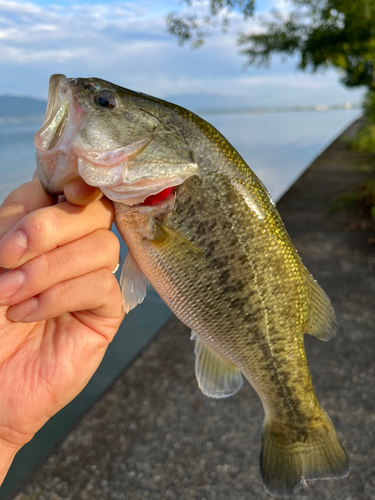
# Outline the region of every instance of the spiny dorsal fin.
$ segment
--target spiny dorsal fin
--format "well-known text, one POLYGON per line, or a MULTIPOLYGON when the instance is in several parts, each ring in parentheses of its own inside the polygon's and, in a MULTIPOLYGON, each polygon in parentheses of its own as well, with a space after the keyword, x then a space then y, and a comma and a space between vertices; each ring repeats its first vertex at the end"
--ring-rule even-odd
POLYGON ((207 396, 214 398, 219 398, 228 397, 234 394, 241 389, 243 382, 242 374, 238 368, 232 364, 225 361, 204 344, 199 335, 193 332, 191 337, 195 342, 195 368, 198 384, 202 392, 207 396))
POLYGON ((335 314, 330 301, 326 294, 310 273, 307 273, 309 300, 308 324, 307 333, 316 337, 321 340, 327 341, 337 333, 337 325, 335 317, 335 314))
POLYGON ((127 313, 143 301, 146 295, 147 283, 149 283, 128 249, 122 269, 119 282, 122 290, 122 300, 125 313, 127 313))

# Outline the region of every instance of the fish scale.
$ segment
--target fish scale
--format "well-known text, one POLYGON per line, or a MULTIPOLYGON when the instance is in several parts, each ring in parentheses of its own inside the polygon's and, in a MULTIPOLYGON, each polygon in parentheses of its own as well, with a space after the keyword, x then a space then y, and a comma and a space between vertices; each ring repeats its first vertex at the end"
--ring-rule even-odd
MULTIPOLYGON (((211 234, 210 237, 215 239, 219 242, 216 246, 219 250, 219 256, 223 253, 225 255, 232 251, 233 256, 232 261, 237 261, 239 256, 246 255, 247 259, 246 265, 239 266, 229 262, 224 266, 224 273, 220 271, 221 267, 216 264, 215 267, 216 281, 213 277, 213 282, 217 281, 219 287, 216 292, 222 295, 221 302, 215 306, 222 314, 226 307, 230 313, 230 319, 232 319, 232 310, 241 306, 236 317, 237 321, 228 325, 221 324, 221 331, 224 338, 221 353, 230 359, 235 365, 240 367, 242 372, 251 380, 254 376, 254 365, 261 371, 261 364, 257 363, 249 363, 249 358, 255 342, 256 334, 259 330, 260 346, 265 346, 266 354, 268 359, 270 353, 269 344, 269 339, 265 338, 266 322, 263 312, 268 298, 266 293, 259 294, 259 286, 264 290, 264 284, 268 281, 266 277, 260 279, 259 275, 256 271, 256 267, 259 267, 263 270, 262 275, 267 267, 267 262, 261 262, 255 267, 248 251, 243 251, 244 246, 241 244, 241 240, 252 241, 252 253, 257 253, 263 250, 264 242, 256 243, 256 235, 260 233, 256 228, 252 229, 244 224, 241 224, 241 228, 248 229, 243 235, 239 230, 234 242, 230 240, 228 245, 227 243, 228 235, 220 230, 223 224, 222 220, 217 222, 217 230, 215 234, 211 234), (240 353, 245 358, 243 361, 228 356, 227 334, 228 330, 233 332, 233 341, 242 341, 242 338, 251 338, 252 342, 247 348, 248 352, 244 349, 240 353), (237 293, 233 299, 233 290, 229 286, 238 276, 240 281, 244 283, 244 292, 242 296, 237 293), (233 254, 233 243, 235 243, 238 251, 233 254), (228 293, 223 293, 224 286, 228 289, 228 293), (259 297, 259 300, 254 301, 254 295, 259 297), (248 318, 250 322, 244 322, 244 318, 248 318), (228 305, 228 300, 232 301, 228 305), (247 328, 243 327, 247 324, 247 328), (262 301, 262 294, 264 297, 262 301)), ((177 217, 180 213, 177 203, 176 210, 167 223, 178 232, 186 235, 187 239, 192 240, 188 230, 186 231, 184 227, 184 217, 177 217)), ((202 332, 202 338, 205 338, 206 332, 215 330, 219 325, 208 325, 204 324, 200 329, 202 332)), ((196 232, 194 235, 197 240, 197 246, 205 250, 204 241, 198 239, 196 232)), ((196 325, 189 325, 189 318, 184 316, 183 321, 193 328, 196 332, 198 330, 196 325)), ((199 191, 204 192, 204 188, 200 185, 199 189, 189 188, 190 193, 199 191)), ((215 336, 216 343, 221 342, 218 331, 215 336)), ((278 323, 275 328, 275 332, 280 331, 280 326, 278 323)), ((285 283, 285 276, 283 280, 284 286, 289 287, 289 283, 285 283)), ((198 218, 205 217, 205 213, 200 213, 198 218)), ((231 222, 232 228, 237 226, 232 220, 231 222)), ((285 325, 282 325, 281 331, 285 332, 285 325)), ((192 227, 199 227, 199 223, 197 222, 192 227)), ((203 322, 204 318, 203 312, 200 317, 203 322)), ((287 345, 290 346, 290 339, 287 339, 287 345)), ((194 309, 198 306, 195 304, 190 308, 194 309)), ((285 314, 280 317, 285 321, 285 314)), ((260 392, 270 392, 262 390, 259 386, 260 392)), ((218 210, 218 214, 222 215, 222 211, 218 210)), ((178 273, 183 272, 181 268, 178 273)), ((268 295, 273 293, 272 289, 268 295)), ((212 213, 210 210, 210 215, 212 218, 212 213)), ((268 260, 266 255, 264 260, 268 260)), ((270 330, 273 325, 269 325, 270 330)), ((211 254, 215 255, 213 250, 211 254)), ((280 342, 276 344, 280 346, 280 342)))
MULTIPOLYGON (((173 288, 173 295, 168 295, 168 302, 172 310, 176 309, 175 302, 179 302, 181 297, 188 298, 184 300, 185 308, 180 303, 178 311, 179 317, 206 340, 209 345, 214 338, 214 348, 241 369, 251 382, 254 379, 262 380, 262 385, 254 384, 260 394, 264 393, 273 400, 273 407, 281 392, 270 396, 270 391, 274 392, 277 387, 273 381, 267 384, 264 376, 273 364, 270 358, 269 340, 264 337, 264 318, 261 313, 264 306, 261 301, 250 301, 245 291, 244 297, 245 301, 242 305, 245 310, 234 316, 232 311, 235 305, 227 299, 238 300, 238 296, 233 299, 233 293, 222 293, 225 286, 238 276, 246 281, 245 290, 250 290, 250 296, 260 295, 254 288, 254 277, 253 268, 247 257, 247 265, 240 268, 228 265, 223 272, 220 265, 208 270, 201 282, 197 279, 203 273, 200 262, 197 270, 184 266, 186 259, 179 256, 179 251, 166 245, 158 244, 157 253, 162 256, 165 267, 174 269, 179 281, 173 288), (265 360, 257 358, 253 359, 253 351, 258 336, 259 352, 265 351, 265 360), (244 328, 244 317, 250 318, 250 327, 244 328), (206 305, 202 301, 206 295, 208 299, 206 305), (245 347, 238 350, 238 342, 245 347), (215 322, 214 310, 217 317, 215 322), (191 318, 191 311, 195 312, 191 318), (232 355, 235 350, 236 356, 232 355), (251 343, 245 341, 250 339, 251 343)), ((204 250, 204 241, 199 239, 194 228, 200 226, 182 216, 185 207, 179 208, 179 204, 184 205, 182 193, 175 212, 168 217, 167 224, 190 240, 195 239, 198 246, 204 250), (193 234, 192 239, 189 232, 193 234)), ((174 278, 167 275, 161 278, 154 275, 161 272, 160 260, 156 266, 151 264, 152 270, 145 272, 162 297, 169 293, 162 289, 164 283, 168 283, 174 278)), ((232 240, 226 246, 227 236, 220 230, 214 235, 210 235, 219 243, 211 250, 211 256, 215 258, 215 248, 219 248, 219 254, 229 252, 232 247, 232 240), (220 234, 224 236, 220 241, 220 234)), ((288 413, 289 408, 282 399, 276 411, 281 414, 281 408, 288 413)), ((184 186, 190 192, 204 192, 201 185, 199 189, 184 186)), ((223 222, 219 220, 216 227, 220 228, 223 222)), ((205 213, 200 212, 198 216, 205 218, 205 213)), ((194 203, 193 197, 190 193, 190 202, 194 203)))
POLYGON ((143 300, 146 290, 146 278, 179 318, 192 329, 195 346, 197 382, 205 395, 218 398, 232 395, 242 387, 242 374, 253 385, 263 404, 265 415, 260 463, 262 476, 267 492, 278 497, 288 497, 297 491, 305 481, 310 479, 347 476, 349 471, 348 461, 331 422, 315 397, 305 354, 303 336, 307 332, 325 341, 336 333, 334 313, 328 298, 303 265, 289 237, 267 190, 233 147, 214 127, 190 111, 156 98, 128 90, 100 79, 69 79, 61 75, 51 76, 48 112, 45 124, 36 137, 38 172, 45 189, 52 194, 60 194, 70 178, 80 174, 88 184, 99 186, 114 203, 116 226, 129 249, 120 279, 125 311, 129 311, 143 300))

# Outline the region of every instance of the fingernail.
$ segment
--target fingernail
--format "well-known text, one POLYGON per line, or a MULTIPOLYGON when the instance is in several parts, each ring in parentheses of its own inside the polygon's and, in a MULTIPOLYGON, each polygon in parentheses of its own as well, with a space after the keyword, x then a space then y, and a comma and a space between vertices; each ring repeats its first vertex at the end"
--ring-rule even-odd
POLYGON ((0 261, 3 267, 8 267, 12 265, 18 261, 22 257, 26 251, 28 246, 28 242, 26 234, 22 230, 18 230, 9 234, 2 239, 0 243, 0 261))
POLYGON ((21 303, 16 305, 9 308, 7 312, 7 317, 12 321, 19 321, 24 319, 33 312, 35 311, 39 304, 39 300, 37 297, 33 297, 21 303))
POLYGON ((19 270, 10 270, 0 276, 0 304, 4 303, 10 298, 21 288, 25 281, 26 277, 24 272, 19 270))

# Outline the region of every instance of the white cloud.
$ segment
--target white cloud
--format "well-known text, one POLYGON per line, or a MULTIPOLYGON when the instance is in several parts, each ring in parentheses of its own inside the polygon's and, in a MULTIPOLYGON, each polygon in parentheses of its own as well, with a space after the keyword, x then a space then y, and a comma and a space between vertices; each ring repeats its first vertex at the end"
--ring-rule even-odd
POLYGON ((42 8, 41 8, 35 4, 27 2, 20 2, 5 0, 0 0, 0 7, 1 11, 8 12, 13 12, 21 14, 23 13, 34 14, 39 14, 42 12, 42 8))
MULTIPOLYGON (((176 44, 176 39, 167 34, 164 17, 169 11, 180 9, 181 5, 178 0, 155 2, 150 0, 105 2, 92 4, 80 3, 68 5, 40 5, 30 2, 0 0, 0 93, 13 93, 46 97, 48 77, 53 73, 63 73, 69 76, 97 76, 134 89, 160 96, 182 94, 210 94, 237 95, 257 103, 291 102, 297 104, 313 98, 317 102, 336 102, 359 99, 348 98, 349 93, 337 83, 338 76, 332 72, 324 76, 296 73, 293 61, 283 66, 277 60, 271 70, 243 69, 245 58, 239 55, 235 41, 239 30, 259 29, 256 18, 245 23, 239 14, 231 14, 230 32, 224 34, 218 29, 213 32, 201 50, 192 52, 188 47, 181 48, 176 44)), ((198 2, 196 7, 201 9, 205 6, 198 2)))
POLYGON ((141 16, 143 11, 127 3, 120 3, 101 5, 75 5, 68 9, 62 9, 56 6, 49 6, 43 9, 29 4, 0 0, 0 11, 2 15, 0 22, 0 38, 1 42, 0 63, 11 66, 24 65, 25 69, 36 62, 47 64, 59 62, 73 62, 82 59, 82 67, 90 66, 87 62, 94 61, 98 64, 101 53, 103 66, 119 63, 119 55, 130 55, 145 50, 152 51, 158 42, 149 40, 155 37, 155 25, 151 26, 141 16))
MULTIPOLYGON (((331 78, 328 79, 324 76, 317 74, 312 79, 310 74, 291 73, 291 74, 278 75, 277 80, 278 85, 287 86, 292 89, 294 88, 317 89, 323 89, 332 84, 331 78)), ((237 79, 237 85, 246 87, 263 84, 275 84, 275 75, 265 75, 263 76, 244 77, 237 79)))

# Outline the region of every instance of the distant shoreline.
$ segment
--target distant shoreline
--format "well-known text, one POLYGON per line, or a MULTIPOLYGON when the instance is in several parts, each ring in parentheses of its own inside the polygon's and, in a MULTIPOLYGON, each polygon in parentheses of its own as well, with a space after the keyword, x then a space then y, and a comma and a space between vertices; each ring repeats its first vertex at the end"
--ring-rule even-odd
MULTIPOLYGON (((284 113, 307 112, 314 112, 331 111, 346 110, 361 109, 361 105, 353 103, 347 103, 340 105, 331 105, 321 104, 309 106, 296 106, 274 107, 267 107, 251 108, 247 107, 241 108, 218 108, 193 110, 196 113, 202 115, 242 114, 261 114, 284 113)), ((37 122, 44 121, 44 114, 31 114, 33 115, 15 116, 0 116, 0 124, 10 123, 11 124, 16 124, 28 122, 37 122)))
POLYGON ((305 106, 300 105, 296 106, 273 107, 243 108, 239 108, 227 109, 223 108, 219 109, 201 109, 196 113, 207 114, 250 114, 279 113, 302 112, 316 112, 329 111, 346 110, 361 109, 361 105, 359 104, 349 102, 341 105, 335 105, 321 104, 305 106))
POLYGON ((14 116, 0 116, 0 124, 18 124, 28 122, 43 122, 44 120, 44 115, 38 115, 14 116))

